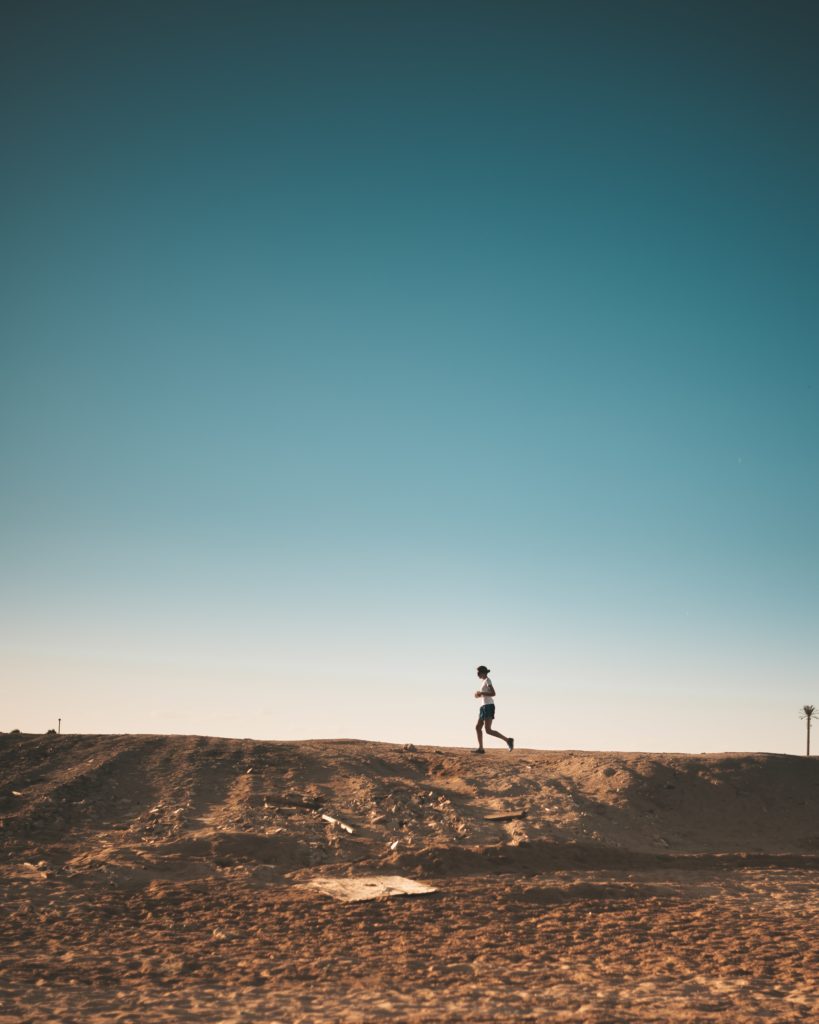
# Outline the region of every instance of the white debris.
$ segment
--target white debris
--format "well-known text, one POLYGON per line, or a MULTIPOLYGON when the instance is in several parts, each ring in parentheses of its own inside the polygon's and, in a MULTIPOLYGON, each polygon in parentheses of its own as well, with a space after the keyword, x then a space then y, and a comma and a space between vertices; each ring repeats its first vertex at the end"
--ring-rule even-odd
POLYGON ((372 875, 347 878, 315 878, 306 883, 309 888, 313 888, 340 901, 347 902, 363 901, 384 897, 421 895, 437 892, 435 888, 402 876, 372 875))
POLYGON ((324 821, 336 825, 348 833, 352 835, 354 832, 353 828, 349 825, 334 817, 328 814, 324 813, 321 816, 324 821))

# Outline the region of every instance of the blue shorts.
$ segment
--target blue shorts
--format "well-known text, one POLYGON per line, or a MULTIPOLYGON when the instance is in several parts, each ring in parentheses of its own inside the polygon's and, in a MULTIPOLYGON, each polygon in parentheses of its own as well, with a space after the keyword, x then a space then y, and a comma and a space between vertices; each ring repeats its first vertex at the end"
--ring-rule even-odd
POLYGON ((483 704, 479 710, 479 721, 483 722, 493 720, 495 715, 495 704, 483 704))

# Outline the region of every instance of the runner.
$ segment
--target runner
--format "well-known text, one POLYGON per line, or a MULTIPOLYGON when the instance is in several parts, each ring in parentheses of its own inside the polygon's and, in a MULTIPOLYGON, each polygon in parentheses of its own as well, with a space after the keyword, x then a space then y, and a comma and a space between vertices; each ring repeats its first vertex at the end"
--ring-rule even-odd
POLYGON ((495 706, 494 702, 495 690, 489 675, 489 669, 485 666, 478 666, 477 671, 478 678, 482 680, 482 688, 474 693, 475 698, 482 698, 483 702, 480 708, 479 717, 476 727, 478 746, 472 753, 484 754, 483 739, 483 731, 490 735, 500 738, 506 743, 511 752, 515 746, 513 737, 507 737, 492 728, 495 712, 495 706))

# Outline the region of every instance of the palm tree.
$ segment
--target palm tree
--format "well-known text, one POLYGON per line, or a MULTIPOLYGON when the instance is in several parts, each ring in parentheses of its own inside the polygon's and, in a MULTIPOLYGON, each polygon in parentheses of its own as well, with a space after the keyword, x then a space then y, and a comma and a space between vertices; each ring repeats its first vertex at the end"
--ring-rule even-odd
POLYGON ((817 718, 817 712, 815 706, 811 705, 805 705, 801 708, 800 719, 806 720, 807 736, 807 756, 810 756, 810 732, 812 719, 817 718))

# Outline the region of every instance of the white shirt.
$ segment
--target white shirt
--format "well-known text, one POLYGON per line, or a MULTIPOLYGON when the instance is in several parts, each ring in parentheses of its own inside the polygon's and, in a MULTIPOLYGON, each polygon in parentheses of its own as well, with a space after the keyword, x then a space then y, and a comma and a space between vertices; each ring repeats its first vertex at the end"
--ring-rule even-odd
POLYGON ((482 686, 480 691, 483 696, 483 704, 494 704, 494 696, 492 693, 493 685, 489 677, 487 677, 482 686))

